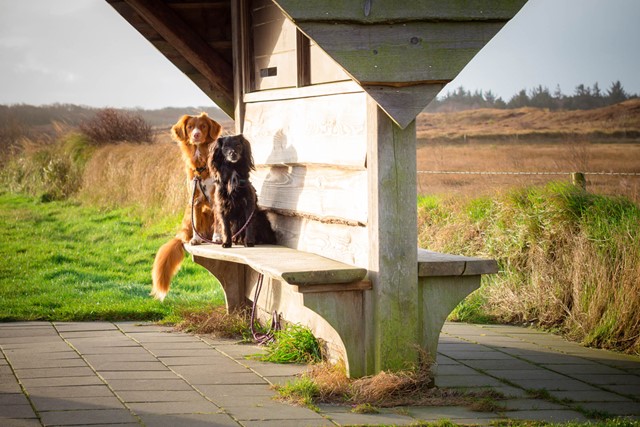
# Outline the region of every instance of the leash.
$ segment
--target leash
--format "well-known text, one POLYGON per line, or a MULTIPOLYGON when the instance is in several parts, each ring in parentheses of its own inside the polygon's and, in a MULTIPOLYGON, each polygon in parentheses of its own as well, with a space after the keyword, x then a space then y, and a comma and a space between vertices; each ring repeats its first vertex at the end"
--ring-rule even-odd
MULTIPOLYGON (((260 294, 264 279, 264 275, 259 273, 255 289, 251 313, 250 327, 253 338, 260 345, 265 345, 275 341, 275 332, 281 329, 279 318, 277 311, 273 310, 271 324, 268 331, 265 333, 258 332, 255 330, 257 302, 260 294)), ((195 176, 192 195, 191 219, 193 232, 201 239, 207 243, 214 244, 219 244, 201 235, 194 226, 194 209, 196 193, 196 188, 199 187, 209 202, 209 199, 203 190, 201 180, 199 176, 195 176)), ((244 231, 254 216, 256 208, 254 208, 246 222, 232 237, 233 240, 244 231)))
POLYGON ((269 344, 275 341, 275 331, 281 330, 278 313, 274 310, 272 316, 271 324, 268 331, 265 333, 257 332, 255 329, 255 320, 257 303, 262 287, 264 277, 263 273, 259 273, 254 293, 254 296, 251 313, 250 327, 253 338, 260 345, 264 345, 269 344))
MULTIPOLYGON (((199 188, 208 202, 211 203, 210 199, 205 192, 203 186, 200 176, 194 176, 193 181, 192 201, 191 214, 192 229, 194 234, 198 237, 203 241, 210 244, 221 244, 221 243, 212 241, 212 240, 205 237, 200 234, 194 225, 195 223, 195 215, 194 211, 195 209, 196 189, 199 188)), ((255 213, 255 206, 249 217, 241 228, 232 236, 232 240, 239 236, 246 228, 249 224, 253 218, 255 213)))

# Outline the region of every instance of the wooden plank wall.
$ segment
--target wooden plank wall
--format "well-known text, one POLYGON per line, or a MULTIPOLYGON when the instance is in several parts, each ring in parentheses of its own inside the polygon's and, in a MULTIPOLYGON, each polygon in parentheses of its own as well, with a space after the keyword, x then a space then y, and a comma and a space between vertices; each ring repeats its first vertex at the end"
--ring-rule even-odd
POLYGON ((270 218, 275 228, 280 244, 315 253, 355 265, 367 267, 367 229, 368 207, 366 157, 367 144, 366 125, 366 93, 360 92, 312 96, 304 98, 272 100, 246 103, 243 134, 251 143, 257 169, 251 178, 257 191, 259 204, 271 211, 270 218))

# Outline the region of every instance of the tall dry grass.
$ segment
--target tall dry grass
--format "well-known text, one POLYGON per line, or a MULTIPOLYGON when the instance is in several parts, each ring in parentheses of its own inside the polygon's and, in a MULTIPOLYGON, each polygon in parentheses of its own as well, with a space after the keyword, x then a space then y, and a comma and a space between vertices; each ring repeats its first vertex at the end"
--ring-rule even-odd
POLYGON ((11 151, 3 161, 0 168, 0 184, 9 191, 34 195, 45 201, 65 199, 76 193, 80 188, 85 165, 91 154, 93 147, 85 136, 71 130, 64 125, 54 124, 54 135, 42 135, 36 139, 25 136, 16 141, 11 151))
POLYGON ((419 209, 420 245, 434 250, 492 257, 499 261, 500 273, 486 279, 478 293, 457 310, 460 318, 488 314, 500 322, 532 323, 558 331, 587 345, 640 353, 640 228, 640 207, 626 198, 592 194, 567 184, 552 183, 544 187, 522 189, 485 198, 469 200, 422 198, 419 209))
POLYGON ((129 206, 136 206, 143 209, 156 209, 160 212, 173 214, 183 211, 188 201, 188 195, 186 178, 179 148, 174 143, 163 142, 152 144, 121 143, 105 145, 96 149, 93 155, 86 165, 79 195, 81 199, 93 204, 106 207, 129 206))

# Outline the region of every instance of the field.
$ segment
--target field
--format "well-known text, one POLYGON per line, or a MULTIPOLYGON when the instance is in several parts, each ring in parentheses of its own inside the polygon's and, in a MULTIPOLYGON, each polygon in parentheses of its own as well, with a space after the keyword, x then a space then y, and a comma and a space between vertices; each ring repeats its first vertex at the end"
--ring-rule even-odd
POLYGON ((631 100, 620 104, 596 110, 552 112, 529 108, 514 110, 476 110, 454 113, 421 114, 417 121, 418 152, 417 157, 418 183, 418 194, 453 194, 470 195, 489 194, 499 190, 535 184, 543 184, 552 180, 569 181, 571 172, 582 172, 586 174, 587 190, 601 194, 627 196, 636 202, 640 201, 640 100, 631 100), (442 171, 468 173, 443 174, 442 171))
POLYGON ((607 142, 586 142, 577 143, 567 142, 483 142, 459 143, 422 143, 417 150, 418 186, 418 193, 424 195, 429 194, 446 195, 450 194, 465 195, 487 195, 499 190, 532 185, 541 185, 550 181, 571 181, 570 172, 586 172, 587 189, 598 194, 617 195, 624 195, 635 201, 640 203, 640 142, 611 143, 607 142), (439 171, 458 172, 489 172, 490 174, 473 173, 450 174, 434 173, 439 171), (629 173, 636 175, 618 175, 594 174, 588 172, 629 173), (507 172, 510 174, 491 174, 492 172, 507 172), (545 174, 534 174, 540 172, 545 174))

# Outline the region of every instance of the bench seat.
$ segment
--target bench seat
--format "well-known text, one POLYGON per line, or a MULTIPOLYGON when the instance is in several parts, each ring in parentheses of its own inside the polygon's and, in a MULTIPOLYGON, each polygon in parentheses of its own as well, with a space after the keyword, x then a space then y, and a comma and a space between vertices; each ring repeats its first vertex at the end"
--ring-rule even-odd
POLYGON ((257 272, 273 279, 280 280, 292 285, 298 286, 300 292, 327 289, 321 285, 331 285, 342 284, 341 290, 349 290, 351 285, 355 285, 357 290, 370 289, 370 285, 360 283, 365 277, 367 273, 366 269, 353 266, 315 254, 277 245, 261 245, 253 247, 235 246, 228 248, 223 248, 219 245, 208 245, 185 246, 186 250, 194 256, 207 258, 247 265, 257 272))
POLYGON ((448 276, 464 276, 484 274, 494 274, 498 272, 498 266, 496 261, 492 259, 488 259, 440 253, 423 249, 418 249, 418 277, 425 277, 448 276))

